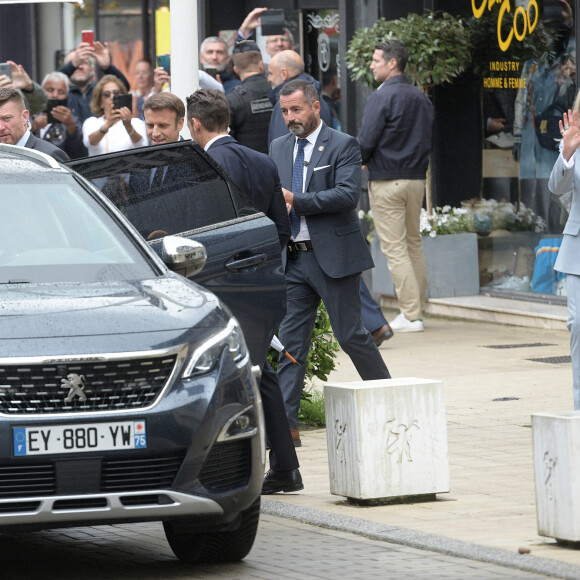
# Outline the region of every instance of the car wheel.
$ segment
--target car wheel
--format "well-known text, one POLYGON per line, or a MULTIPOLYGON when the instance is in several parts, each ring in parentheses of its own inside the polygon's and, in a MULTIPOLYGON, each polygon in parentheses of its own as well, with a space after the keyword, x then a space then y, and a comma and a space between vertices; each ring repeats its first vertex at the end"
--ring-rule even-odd
POLYGON ((173 521, 164 522, 164 529, 167 540, 174 554, 181 560, 188 563, 211 562, 229 562, 241 560, 247 555, 253 546, 258 527, 260 508, 260 496, 254 503, 240 514, 240 523, 238 528, 232 531, 204 533, 187 532, 179 521, 173 521))

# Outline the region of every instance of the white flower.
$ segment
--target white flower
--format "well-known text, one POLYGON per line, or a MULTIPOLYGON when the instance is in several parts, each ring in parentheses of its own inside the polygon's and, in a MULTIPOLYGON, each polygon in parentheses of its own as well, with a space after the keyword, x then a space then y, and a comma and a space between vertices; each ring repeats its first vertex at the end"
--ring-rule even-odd
POLYGON ((372 209, 369 209, 368 213, 367 211, 367 216, 372 219, 373 217, 372 209))
POLYGON ((438 235, 437 234, 435 231, 430 231, 429 236, 429 237, 434 238, 438 235))
POLYGON ((449 213, 452 209, 453 208, 449 205, 445 205, 441 210, 441 212, 445 214, 445 213, 449 213))
POLYGON ((361 220, 365 218, 365 213, 361 208, 358 213, 358 218, 361 220))

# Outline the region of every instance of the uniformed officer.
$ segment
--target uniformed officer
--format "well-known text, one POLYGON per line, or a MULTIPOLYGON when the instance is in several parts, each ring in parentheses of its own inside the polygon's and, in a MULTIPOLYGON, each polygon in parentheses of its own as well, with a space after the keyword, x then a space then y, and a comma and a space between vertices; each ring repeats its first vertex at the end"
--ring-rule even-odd
POLYGON ((227 97, 230 108, 230 133, 238 142, 247 147, 266 154, 268 153, 268 130, 273 106, 267 95, 271 88, 264 74, 264 67, 260 50, 256 42, 245 40, 236 42, 233 52, 234 70, 243 83, 236 87, 227 97))

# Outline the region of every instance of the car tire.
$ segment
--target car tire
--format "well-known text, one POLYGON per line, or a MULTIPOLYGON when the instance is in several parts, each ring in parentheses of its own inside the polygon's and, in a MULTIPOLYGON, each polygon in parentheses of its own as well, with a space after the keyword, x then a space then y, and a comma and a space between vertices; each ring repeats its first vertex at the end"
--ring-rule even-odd
POLYGON ((214 562, 229 562, 238 561, 244 558, 252 548, 257 532, 260 510, 260 496, 254 503, 240 514, 240 523, 238 529, 221 532, 199 533, 185 531, 179 520, 174 522, 168 521, 163 523, 166 537, 171 549, 179 560, 190 563, 214 562))

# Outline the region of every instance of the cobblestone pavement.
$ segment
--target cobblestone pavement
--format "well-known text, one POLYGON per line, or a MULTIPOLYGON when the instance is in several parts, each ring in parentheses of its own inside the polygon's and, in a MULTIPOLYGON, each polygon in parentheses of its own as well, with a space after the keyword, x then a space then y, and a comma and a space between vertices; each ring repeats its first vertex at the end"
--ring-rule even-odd
POLYGON ((198 579, 213 578, 236 579, 327 579, 342 578, 350 580, 374 578, 404 579, 524 579, 539 579, 545 576, 365 538, 357 535, 325 529, 270 515, 262 515, 256 544, 248 557, 240 563, 209 566, 193 566, 184 564, 175 559, 165 540, 161 523, 155 523, 88 527, 1 536, 0 557, 3 578, 14 580, 70 580, 149 579, 198 579))

